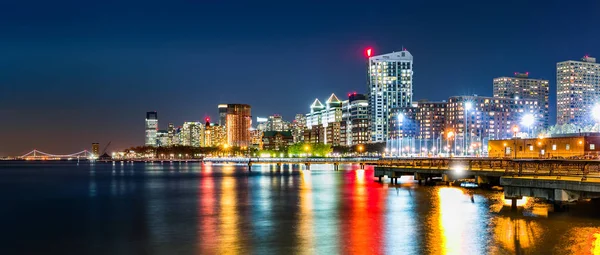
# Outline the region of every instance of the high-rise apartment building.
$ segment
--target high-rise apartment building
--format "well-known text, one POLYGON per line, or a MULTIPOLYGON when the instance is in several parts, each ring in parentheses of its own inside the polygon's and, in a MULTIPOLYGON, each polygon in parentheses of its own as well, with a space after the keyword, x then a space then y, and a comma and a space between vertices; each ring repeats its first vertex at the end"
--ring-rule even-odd
POLYGON ((148 146, 156 146, 157 138, 158 124, 158 120, 157 113, 158 112, 154 111, 152 112, 148 112, 146 113, 145 126, 145 145, 148 146))
POLYGON ((535 114, 535 124, 541 126, 539 127, 547 128, 549 124, 549 84, 548 80, 529 78, 529 73, 515 73, 515 77, 500 77, 493 79, 493 91, 494 97, 510 98, 515 99, 524 98, 537 100, 540 107, 540 112, 535 114))
POLYGON ((290 123, 284 120, 283 119, 281 115, 277 115, 268 116, 268 120, 266 123, 266 131, 289 131, 290 127, 290 123))
POLYGON ((99 152, 100 154, 99 147, 99 143, 92 143, 92 153, 95 157, 99 157, 100 156, 99 152))
POLYGON ((156 146, 159 147, 168 146, 169 141, 168 132, 167 130, 158 130, 157 133, 157 141, 156 146))
POLYGON ((204 133, 205 124, 198 122, 184 122, 181 132, 181 145, 185 146, 200 147, 205 147, 205 131, 204 133))
POLYGON ((600 64, 596 63, 596 59, 585 55, 580 61, 571 60, 557 63, 557 124, 573 124, 581 126, 589 125, 594 123, 591 115, 591 111, 594 106, 600 99, 600 64))
POLYGON ((311 143, 318 143, 331 144, 335 146, 341 145, 341 136, 342 108, 342 102, 333 93, 328 99, 324 106, 317 98, 310 107, 310 113, 306 114, 306 128, 304 132, 304 141, 311 143))
POLYGON ((371 137, 369 127, 370 120, 368 114, 369 109, 367 97, 363 94, 352 93, 348 95, 348 99, 343 102, 343 109, 342 118, 345 123, 345 130, 341 130, 344 133, 345 141, 344 145, 348 146, 353 145, 364 144, 370 142, 371 137))
POLYGON ((250 105, 244 104, 227 104, 227 111, 225 123, 226 127, 227 138, 227 142, 229 146, 243 147, 247 147, 251 145, 251 138, 250 134, 251 124, 251 109, 250 105))
POLYGON ((293 142, 296 143, 304 141, 304 130, 306 127, 306 116, 303 114, 296 114, 294 121, 291 124, 291 129, 293 138, 293 142))
POLYGON ((475 151, 486 151, 485 146, 489 140, 512 138, 514 134, 513 127, 517 127, 520 132, 524 132, 533 131, 534 127, 526 127, 521 124, 523 117, 529 114, 534 114, 539 112, 538 100, 534 99, 527 99, 501 98, 478 96, 455 96, 449 98, 446 108, 446 125, 445 129, 446 135, 451 131, 453 135, 450 138, 453 145, 452 151, 456 153, 463 153, 465 148, 475 151))
POLYGON ((175 135, 175 131, 174 124, 172 123, 168 123, 167 136, 167 146, 171 146, 175 145, 174 140, 175 135))
POLYGON ((226 124, 227 112, 228 105, 226 104, 219 104, 218 107, 219 120, 218 125, 223 126, 227 125, 226 124))
POLYGON ((432 102, 424 100, 420 100, 417 104, 418 110, 416 114, 416 119, 419 124, 419 130, 418 135, 419 139, 422 139, 428 148, 428 144, 438 144, 444 134, 445 127, 446 121, 446 110, 447 102, 432 102))
POLYGON ((408 51, 404 50, 403 51, 374 56, 370 56, 370 50, 368 53, 369 57, 368 62, 368 84, 369 110, 371 130, 371 142, 384 142, 387 140, 389 131, 389 120, 391 109, 411 106, 413 93, 412 85, 413 79, 413 57, 408 51))

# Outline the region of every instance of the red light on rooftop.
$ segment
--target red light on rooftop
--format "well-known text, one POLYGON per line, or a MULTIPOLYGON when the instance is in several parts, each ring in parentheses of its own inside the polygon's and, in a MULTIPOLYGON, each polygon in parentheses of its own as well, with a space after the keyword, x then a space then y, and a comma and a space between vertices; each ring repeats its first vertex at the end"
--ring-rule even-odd
POLYGON ((368 48, 367 47, 366 52, 367 57, 371 57, 372 55, 372 48, 368 48))

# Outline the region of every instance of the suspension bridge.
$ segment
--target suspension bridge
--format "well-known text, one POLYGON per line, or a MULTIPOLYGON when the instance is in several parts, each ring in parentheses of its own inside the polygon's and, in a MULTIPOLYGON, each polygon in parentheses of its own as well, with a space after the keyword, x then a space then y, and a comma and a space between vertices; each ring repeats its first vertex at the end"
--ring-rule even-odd
POLYGON ((64 155, 57 154, 53 154, 40 151, 36 149, 33 150, 23 155, 18 157, 18 158, 26 160, 53 160, 76 159, 88 159, 94 156, 90 151, 86 150, 70 154, 62 154, 64 155))

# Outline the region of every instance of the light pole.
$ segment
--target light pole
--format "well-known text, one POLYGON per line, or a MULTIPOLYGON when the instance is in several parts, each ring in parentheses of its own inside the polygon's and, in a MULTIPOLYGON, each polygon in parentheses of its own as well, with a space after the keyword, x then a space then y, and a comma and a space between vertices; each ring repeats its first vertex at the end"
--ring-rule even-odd
POLYGON ((467 116, 468 110, 470 110, 472 106, 472 103, 470 102, 465 102, 463 107, 464 109, 464 114, 463 116, 464 120, 463 139, 463 155, 466 155, 467 151, 467 144, 468 146, 467 137, 467 128, 468 130, 467 121, 467 116))
MULTIPOLYGON (((450 145, 450 139, 454 136, 454 132, 453 131, 449 131, 447 134, 447 145, 450 150, 450 154, 451 153, 455 152, 455 148, 454 150, 451 150, 452 147, 450 145)), ((455 146, 453 147, 456 147, 456 142, 455 140, 455 146)))
POLYGON ((518 126, 516 125, 514 125, 513 127, 513 131, 514 147, 514 159, 518 158, 517 157, 517 149, 516 145, 517 139, 517 134, 519 130, 518 126))
POLYGON ((521 124, 528 128, 528 137, 532 137, 531 131, 531 127, 534 123, 535 122, 535 118, 533 114, 527 113, 529 114, 526 114, 522 117, 521 124))
POLYGON ((397 119, 398 117, 398 136, 400 139, 400 141, 398 151, 400 157, 402 153, 401 153, 403 146, 403 142, 402 144, 403 138, 403 133, 401 128, 404 120, 404 115, 401 113, 399 113, 397 119))

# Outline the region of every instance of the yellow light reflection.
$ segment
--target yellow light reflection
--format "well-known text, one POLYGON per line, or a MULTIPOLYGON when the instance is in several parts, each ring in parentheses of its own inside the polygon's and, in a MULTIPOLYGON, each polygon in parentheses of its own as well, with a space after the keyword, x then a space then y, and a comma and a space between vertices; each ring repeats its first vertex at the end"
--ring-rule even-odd
POLYGON ((460 205, 460 202, 465 199, 465 195, 463 194, 462 190, 454 188, 440 188, 438 192, 440 207, 439 218, 439 222, 442 235, 441 236, 441 249, 444 254, 465 254, 461 251, 462 243, 462 237, 464 230, 466 224, 472 224, 464 221, 463 211, 460 205))
POLYGON ((526 249, 532 248, 535 245, 535 241, 539 239, 543 230, 537 221, 522 219, 516 219, 508 217, 498 217, 495 223, 494 234, 504 250, 516 253, 521 253, 526 249))
MULTIPOLYGON (((531 199, 532 198, 528 197, 525 196, 520 199, 517 199, 517 206, 520 207, 525 206, 531 199)), ((504 205, 512 206, 512 200, 510 199, 504 199, 504 205)))
POLYGON ((299 226, 297 230, 297 235, 301 245, 299 245, 299 254, 315 254, 312 250, 314 242, 313 238, 314 234, 313 223, 313 198, 312 187, 311 172, 307 171, 301 171, 302 179, 299 186, 300 192, 299 190, 300 209, 298 213, 299 222, 299 226))
POLYGON ((600 255, 600 233, 594 233, 592 236, 593 240, 592 243, 592 247, 590 250, 591 253, 595 255, 600 255))
MULTIPOLYGON (((239 232, 237 222, 238 224, 238 216, 236 212, 236 181, 235 177, 224 177, 222 181, 221 190, 220 210, 219 217, 221 220, 220 238, 219 239, 220 242, 218 254, 226 254, 237 251, 239 248, 239 232)), ((224 173, 225 171, 226 167, 224 167, 224 173)))

